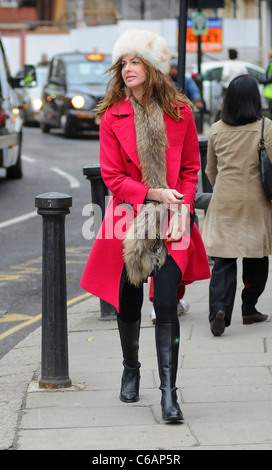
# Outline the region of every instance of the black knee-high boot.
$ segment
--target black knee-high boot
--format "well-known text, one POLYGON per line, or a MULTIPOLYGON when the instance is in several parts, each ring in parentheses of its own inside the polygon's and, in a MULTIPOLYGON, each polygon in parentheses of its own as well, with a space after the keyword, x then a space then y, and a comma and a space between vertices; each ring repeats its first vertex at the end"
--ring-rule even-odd
POLYGON ((120 400, 129 403, 139 401, 139 392, 140 372, 139 370, 141 365, 138 360, 140 325, 140 320, 132 322, 125 322, 119 319, 118 320, 118 325, 123 355, 123 364, 124 368, 121 383, 120 400))
POLYGON ((162 411, 162 418, 170 422, 183 421, 183 415, 178 404, 176 390, 177 390, 176 383, 176 379, 178 363, 179 339, 179 324, 163 324, 156 324, 155 328, 155 332, 157 353, 159 373, 161 383, 160 385, 160 389, 162 393, 161 403, 162 411))

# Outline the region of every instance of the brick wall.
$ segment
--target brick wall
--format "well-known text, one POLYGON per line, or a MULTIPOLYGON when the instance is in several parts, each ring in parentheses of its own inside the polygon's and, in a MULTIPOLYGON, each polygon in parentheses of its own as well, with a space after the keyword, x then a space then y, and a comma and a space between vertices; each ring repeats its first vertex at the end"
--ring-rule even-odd
POLYGON ((36 21, 38 20, 36 8, 29 7, 15 8, 1 8, 0 6, 0 22, 3 23, 14 23, 21 22, 36 21))

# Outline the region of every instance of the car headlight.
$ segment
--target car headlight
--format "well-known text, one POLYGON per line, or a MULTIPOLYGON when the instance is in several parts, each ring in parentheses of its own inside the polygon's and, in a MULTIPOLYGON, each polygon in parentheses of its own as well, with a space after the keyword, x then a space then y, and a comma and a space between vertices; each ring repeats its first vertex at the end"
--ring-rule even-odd
POLYGON ((18 117, 20 113, 19 108, 12 108, 12 115, 13 113, 12 122, 14 122, 14 124, 17 120, 17 115, 18 117))
POLYGON ((39 111, 41 109, 42 105, 42 100, 40 98, 36 98, 32 100, 32 104, 33 108, 35 111, 39 111))
POLYGON ((85 100, 83 96, 77 95, 78 96, 74 96, 71 100, 72 104, 75 109, 79 109, 83 107, 84 107, 85 103, 85 100))

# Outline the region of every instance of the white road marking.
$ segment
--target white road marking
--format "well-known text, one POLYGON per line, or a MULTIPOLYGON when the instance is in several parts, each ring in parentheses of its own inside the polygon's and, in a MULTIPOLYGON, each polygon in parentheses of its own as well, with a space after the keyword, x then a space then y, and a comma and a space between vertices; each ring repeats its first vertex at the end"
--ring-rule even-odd
POLYGON ((25 161, 26 161, 30 163, 36 163, 36 159, 35 159, 31 157, 25 156, 27 155, 22 155, 22 159, 25 161))
MULTIPOLYGON (((72 175, 57 167, 50 167, 49 169, 54 172, 63 177, 69 182, 71 188, 79 188, 80 186, 80 182, 72 175)), ((22 155, 22 159, 30 163, 36 163, 36 159, 25 155, 22 155)))
POLYGON ((17 223, 25 221, 30 219, 37 215, 37 210, 32 212, 31 212, 5 221, 0 223, 0 229, 3 228, 13 225, 17 223))
MULTIPOLYGON (((22 215, 11 219, 9 219, 3 222, 0 222, 0 229, 28 220, 36 216, 37 214, 37 210, 34 211, 29 213, 27 213, 22 215)), ((68 173, 56 167, 50 167, 50 170, 54 172, 68 180, 69 183, 71 188, 78 188, 80 187, 80 183, 75 177, 68 173)), ((36 160, 34 158, 23 155, 22 158, 26 161, 30 163, 36 163, 36 160)))
POLYGON ((50 171, 51 170, 54 172, 67 179, 69 183, 71 188, 78 188, 80 187, 80 183, 75 177, 68 173, 56 167, 50 167, 50 171))

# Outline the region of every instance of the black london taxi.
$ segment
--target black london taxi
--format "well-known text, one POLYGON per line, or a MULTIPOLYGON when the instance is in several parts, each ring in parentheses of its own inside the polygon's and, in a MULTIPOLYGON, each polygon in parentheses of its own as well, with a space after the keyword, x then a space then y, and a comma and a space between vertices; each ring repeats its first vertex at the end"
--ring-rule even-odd
POLYGON ((111 65, 111 56, 95 52, 91 53, 77 52, 57 54, 53 57, 50 66, 48 78, 47 82, 43 89, 42 100, 43 101, 40 118, 40 124, 41 130, 45 133, 49 132, 51 128, 62 128, 66 138, 72 137, 76 132, 86 130, 99 132, 99 121, 95 114, 94 109, 101 98, 105 95, 107 84, 107 76, 106 71, 111 65))

